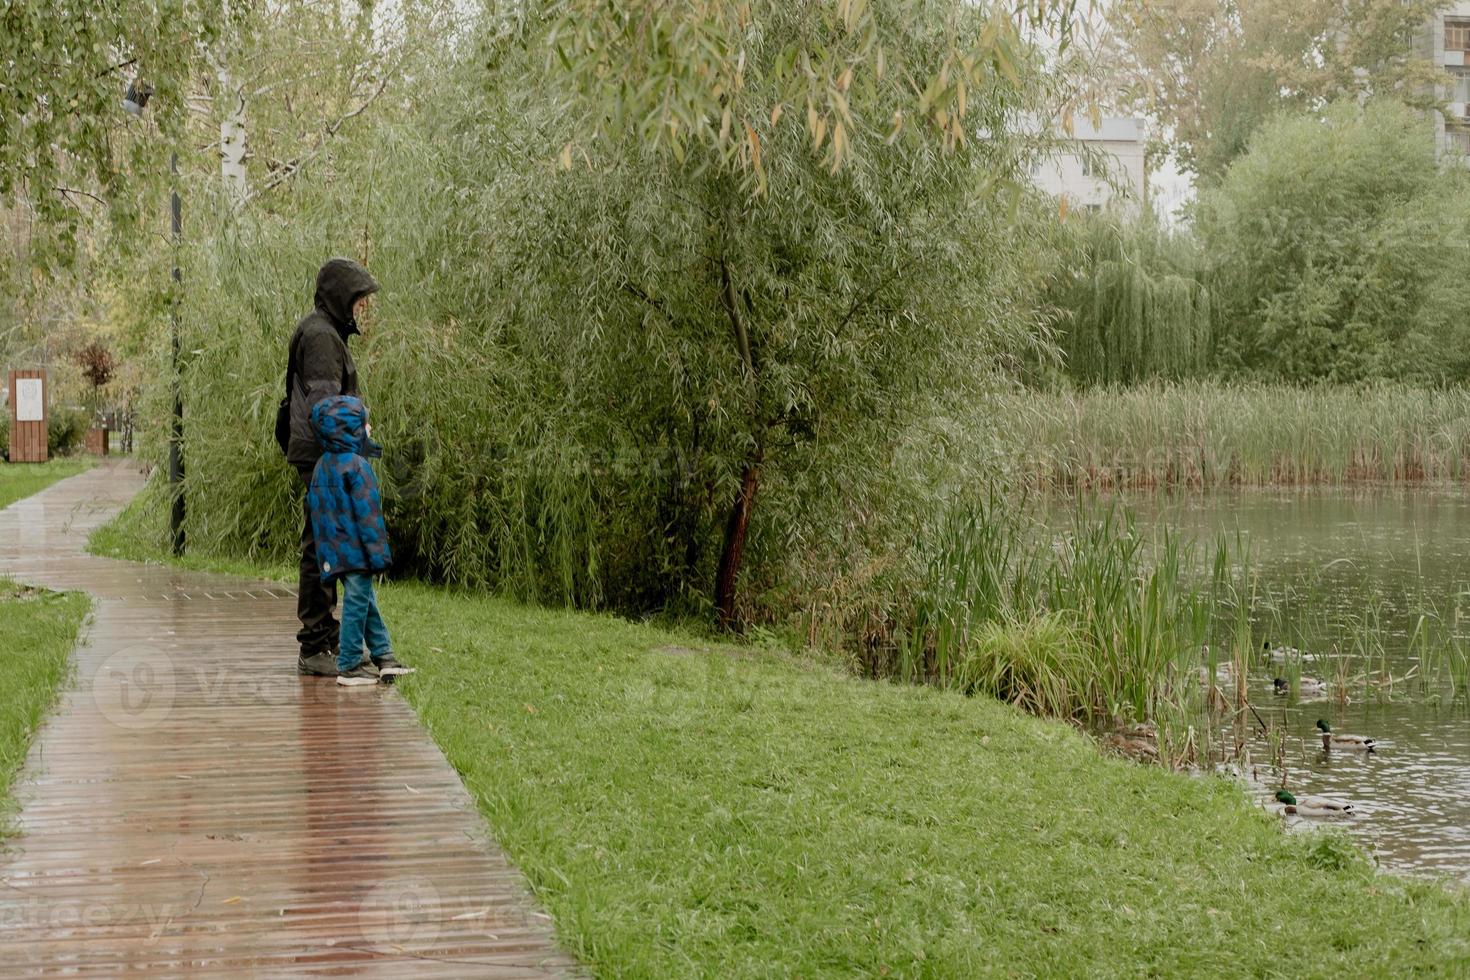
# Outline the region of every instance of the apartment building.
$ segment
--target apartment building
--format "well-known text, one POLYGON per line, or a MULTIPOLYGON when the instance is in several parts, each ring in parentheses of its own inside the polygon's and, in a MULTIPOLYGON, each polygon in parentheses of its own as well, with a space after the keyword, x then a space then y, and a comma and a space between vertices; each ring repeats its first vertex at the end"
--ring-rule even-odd
POLYGON ((1443 94, 1448 104, 1447 114, 1435 114, 1437 142, 1441 152, 1454 151, 1470 158, 1470 2, 1451 3, 1437 17, 1421 40, 1429 57, 1445 69, 1450 78, 1443 94))
POLYGON ((1089 119, 1077 120, 1074 129, 1075 140, 1090 152, 1061 154, 1040 164, 1032 175, 1039 189, 1065 200, 1070 208, 1091 211, 1115 210, 1127 214, 1138 214, 1147 200, 1148 187, 1145 160, 1145 127, 1143 119, 1134 117, 1104 117, 1095 127, 1089 119))

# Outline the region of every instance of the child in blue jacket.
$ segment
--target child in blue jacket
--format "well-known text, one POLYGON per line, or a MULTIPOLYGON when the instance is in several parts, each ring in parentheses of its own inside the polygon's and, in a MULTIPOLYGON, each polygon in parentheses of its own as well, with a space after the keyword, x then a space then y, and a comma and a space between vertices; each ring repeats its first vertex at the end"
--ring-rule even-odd
POLYGON ((334 395, 316 403, 310 414, 311 427, 325 452, 317 462, 308 487, 307 499, 316 543, 318 564, 323 582, 341 580, 344 590, 341 618, 337 684, 345 686, 373 685, 380 677, 412 672, 394 658, 388 633, 378 609, 372 576, 389 568, 391 554, 382 515, 379 488, 368 458, 380 456, 382 448, 368 438, 367 411, 359 397, 334 395), (371 660, 363 658, 365 646, 371 660))

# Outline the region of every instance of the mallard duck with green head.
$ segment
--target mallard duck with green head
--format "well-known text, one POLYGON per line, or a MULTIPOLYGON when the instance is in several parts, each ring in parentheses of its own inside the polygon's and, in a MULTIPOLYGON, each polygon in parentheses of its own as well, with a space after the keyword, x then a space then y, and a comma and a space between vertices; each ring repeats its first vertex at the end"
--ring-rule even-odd
POLYGON ((1290 815, 1321 818, 1349 817, 1356 812, 1353 803, 1322 797, 1310 796, 1298 797, 1283 788, 1275 793, 1275 799, 1283 804, 1283 812, 1290 815))
POLYGON ((1318 719, 1315 726, 1320 730, 1324 749, 1328 750, 1335 749, 1372 752, 1376 744, 1375 739, 1358 735, 1333 732, 1328 722, 1324 719, 1318 719))
MULTIPOLYGON (((1301 676, 1298 681, 1297 693, 1300 698, 1313 698, 1326 696, 1327 691, 1327 684, 1322 680, 1306 676, 1301 676)), ((1292 693, 1292 686, 1288 679, 1281 677, 1277 677, 1272 680, 1274 694, 1283 696, 1292 693)))

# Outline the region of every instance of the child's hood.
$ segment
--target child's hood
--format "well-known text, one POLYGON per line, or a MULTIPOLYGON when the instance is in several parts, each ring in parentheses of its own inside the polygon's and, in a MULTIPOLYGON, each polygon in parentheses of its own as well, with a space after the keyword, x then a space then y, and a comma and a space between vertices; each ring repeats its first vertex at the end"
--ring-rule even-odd
POLYGON ((312 429, 324 451, 331 453, 364 453, 366 438, 367 410, 360 398, 349 396, 331 396, 320 401, 313 407, 310 418, 312 429))

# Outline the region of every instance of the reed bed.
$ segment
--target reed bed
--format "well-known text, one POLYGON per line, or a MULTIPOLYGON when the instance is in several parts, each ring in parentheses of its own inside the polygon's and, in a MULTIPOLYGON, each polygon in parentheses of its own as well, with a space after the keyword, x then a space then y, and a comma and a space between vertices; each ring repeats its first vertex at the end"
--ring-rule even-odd
POLYGON ((1404 483, 1463 480, 1470 472, 1470 389, 1431 389, 1389 384, 1360 387, 1299 387, 1200 383, 1153 383, 1134 388, 1100 388, 1052 393, 1026 392, 996 396, 992 410, 1009 443, 1012 473, 1024 485, 1050 490, 1216 489, 1234 487, 1299 486, 1372 482, 1404 483))
POLYGON ((1066 527, 1045 523, 993 489, 977 499, 956 506, 923 535, 919 550, 928 556, 917 587, 864 634, 856 666, 862 674, 993 697, 1041 716, 1066 720, 1171 766, 1241 761, 1249 753, 1254 726, 1267 724, 1254 708, 1273 699, 1272 678, 1285 678, 1295 701, 1308 674, 1327 683, 1325 698, 1340 702, 1391 699, 1462 700, 1470 693, 1470 651, 1460 606, 1439 607, 1410 582, 1401 596, 1368 595, 1360 607, 1345 609, 1325 595, 1317 575, 1269 586, 1264 583, 1245 536, 1222 535, 1201 545, 1167 529, 1143 531, 1119 503, 1074 505, 1066 527))
POLYGON ((1295 697, 1303 676, 1311 676, 1326 683, 1325 699, 1341 704, 1366 700, 1382 701, 1406 698, 1427 702, 1464 701, 1470 697, 1470 627, 1461 598, 1437 601, 1424 592, 1421 581, 1407 583, 1402 593, 1390 596, 1368 595, 1357 608, 1328 610, 1330 605, 1315 583, 1306 580, 1264 592, 1251 615, 1269 641, 1266 650, 1258 650, 1273 676, 1285 679, 1295 697), (1270 650, 1277 639, 1282 641, 1273 660, 1270 650))
POLYGON ((992 490, 982 498, 953 508, 925 537, 929 554, 919 587, 881 628, 869 630, 859 653, 861 673, 993 696, 1038 714, 1096 727, 1115 719, 1184 719, 1199 707, 1203 690, 1195 677, 1222 589, 1218 576, 1234 566, 1225 554, 1218 554, 1205 586, 1188 579, 1197 562, 1194 548, 1166 531, 1155 540, 1140 533, 1129 513, 1120 507, 1078 508, 1071 526, 1057 536, 992 490))

